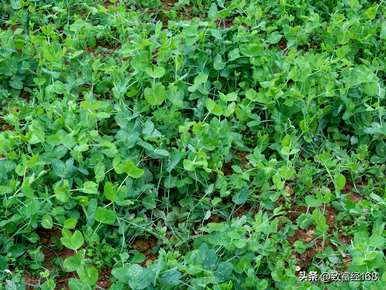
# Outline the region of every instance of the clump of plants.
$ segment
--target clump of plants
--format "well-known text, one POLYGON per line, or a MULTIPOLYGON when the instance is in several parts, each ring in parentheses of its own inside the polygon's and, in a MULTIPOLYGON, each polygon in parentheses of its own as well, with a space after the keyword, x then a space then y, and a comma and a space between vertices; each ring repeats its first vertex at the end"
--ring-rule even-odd
POLYGON ((332 1, 245 1, 241 0, 119 1, 44 1, 14 0, 0 3, 0 288, 11 289, 311 289, 381 289, 386 280, 384 251, 386 178, 385 48, 386 28, 384 3, 364 0, 332 1), (327 283, 299 279, 300 273, 333 271, 367 273, 373 276, 362 281, 327 283))

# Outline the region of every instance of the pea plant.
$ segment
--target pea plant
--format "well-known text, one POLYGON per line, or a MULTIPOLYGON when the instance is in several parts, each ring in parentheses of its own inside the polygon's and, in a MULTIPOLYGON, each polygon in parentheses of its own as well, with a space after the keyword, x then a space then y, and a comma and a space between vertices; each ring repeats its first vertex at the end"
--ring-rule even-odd
POLYGON ((385 251, 386 177, 386 101, 385 97, 386 7, 384 1, 354 0, 327 1, 203 0, 61 0, 5 0, 0 3, 0 289, 69 289, 74 290, 109 289, 211 289, 215 290, 266 289, 382 289, 386 281, 385 251), (299 278, 310 272, 318 274, 333 272, 366 273, 360 281, 326 281, 299 278))

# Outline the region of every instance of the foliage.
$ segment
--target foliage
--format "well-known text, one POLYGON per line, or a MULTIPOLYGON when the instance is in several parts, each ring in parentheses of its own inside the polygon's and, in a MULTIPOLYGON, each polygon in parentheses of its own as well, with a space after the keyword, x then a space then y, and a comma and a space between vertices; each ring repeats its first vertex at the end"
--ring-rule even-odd
POLYGON ((24 289, 26 272, 38 278, 40 289, 55 289, 61 277, 73 274, 68 281, 70 289, 95 289, 105 268, 111 270, 112 289, 324 289, 324 284, 298 281, 298 270, 321 272, 343 271, 379 273, 379 281, 329 284, 330 289, 380 289, 386 280, 384 246, 386 181, 385 46, 386 35, 385 6, 383 1, 352 0, 336 1, 183 0, 177 1, 74 1, 7 0, 0 4, 0 282, 7 289, 24 289), (154 244, 146 251, 135 245, 141 241, 149 244, 153 238, 154 244), (72 254, 47 259, 49 251, 72 254))

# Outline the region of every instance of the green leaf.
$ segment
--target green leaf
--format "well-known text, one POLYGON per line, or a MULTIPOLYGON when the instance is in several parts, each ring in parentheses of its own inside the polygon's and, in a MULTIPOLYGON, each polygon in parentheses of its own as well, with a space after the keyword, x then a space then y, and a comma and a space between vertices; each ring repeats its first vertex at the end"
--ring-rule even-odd
POLYGON ((105 167, 104 163, 100 162, 95 166, 95 168, 94 169, 96 181, 98 183, 104 180, 105 176, 105 167))
POLYGON ((144 93, 145 99, 150 105, 157 106, 161 105, 165 100, 166 98, 166 90, 164 86, 160 83, 156 83, 150 88, 145 88, 144 93))
POLYGON ((103 207, 99 207, 96 209, 95 216, 95 220, 102 223, 111 225, 114 224, 115 221, 117 216, 114 210, 111 210, 103 207))
POLYGON ((111 273, 117 280, 123 283, 128 283, 128 282, 130 278, 130 274, 128 270, 128 266, 126 266, 122 267, 114 268, 111 273))
POLYGON ((249 190, 247 186, 245 186, 236 192, 236 194, 232 197, 232 201, 236 204, 242 204, 246 202, 248 200, 249 196, 249 190))
POLYGON ((217 116, 221 116, 223 113, 224 112, 223 107, 218 104, 214 101, 212 99, 208 98, 206 102, 206 106, 209 112, 217 116))
POLYGON ((229 61, 232 61, 237 59, 241 57, 240 54, 240 52, 238 48, 231 50, 228 55, 229 59, 229 61))
POLYGON ((104 186, 104 194, 105 198, 113 202, 116 201, 117 195, 117 190, 111 182, 106 182, 104 186))
POLYGON ((62 180, 58 182, 53 185, 55 196, 60 202, 65 203, 68 201, 71 194, 70 192, 70 188, 68 180, 62 180))
POLYGON ((326 218, 319 209, 320 208, 316 208, 313 212, 312 215, 313 221, 316 227, 316 229, 319 233, 324 234, 327 232, 328 228, 328 226, 326 222, 326 218))
POLYGON ((162 78, 165 74, 165 69, 162 67, 153 67, 151 68, 146 68, 145 70, 147 74, 151 77, 156 79, 157 78, 162 78))
POLYGON ((47 229, 51 229, 53 226, 53 221, 51 216, 47 214, 45 214, 42 218, 41 224, 43 228, 47 229))
POLYGON ((136 264, 129 266, 128 270, 129 278, 129 286, 134 289, 144 289, 148 287, 151 283, 153 279, 152 278, 151 272, 147 269, 142 268, 140 265, 136 264))
POLYGON ((281 35, 280 33, 276 31, 272 33, 271 33, 268 38, 268 40, 267 38, 268 43, 273 44, 275 44, 279 42, 282 37, 282 33, 281 35))
POLYGON ((67 231, 63 231, 63 234, 61 239, 60 239, 63 245, 68 248, 74 250, 74 251, 78 249, 83 245, 84 241, 84 239, 82 233, 78 230, 77 230, 72 234, 67 231))
POLYGON ((345 176, 339 173, 340 174, 336 174, 334 178, 335 184, 335 188, 337 192, 338 190, 338 192, 342 190, 345 186, 346 182, 346 180, 345 176))
POLYGON ((138 289, 138 290, 147 288, 152 282, 154 277, 154 273, 149 269, 145 269, 136 263, 131 265, 126 265, 122 267, 114 268, 112 271, 112 275, 121 282, 127 284, 133 289, 138 289))
POLYGON ((83 187, 82 191, 89 194, 97 194, 98 192, 98 184, 97 184, 94 182, 90 181, 86 181, 83 185, 83 187))
POLYGON ((305 202, 308 207, 318 207, 322 205, 323 203, 324 202, 320 200, 311 195, 307 195, 305 198, 305 202))
POLYGON ((79 279, 72 278, 70 279, 69 279, 68 283, 70 290, 92 290, 92 288, 88 285, 79 280, 79 279))
POLYGON ((231 102, 236 101, 238 96, 236 92, 231 92, 226 95, 222 93, 220 93, 220 96, 221 100, 225 101, 226 102, 231 102))
POLYGON ((81 266, 82 262, 82 258, 78 253, 77 255, 71 256, 65 259, 63 263, 64 270, 67 272, 71 272, 75 271, 81 266))
POLYGON ((217 54, 214 59, 214 63, 213 65, 215 70, 221 70, 225 68, 225 63, 224 63, 220 54, 217 54))
POLYGON ((29 137, 30 135, 29 144, 31 144, 32 145, 40 143, 45 141, 45 134, 44 129, 39 122, 35 121, 32 121, 32 123, 29 129, 29 137))
POLYGON ((217 10, 217 5, 214 3, 213 2, 209 9, 208 14, 208 18, 212 20, 215 20, 217 16, 218 8, 217 10))
POLYGON ((98 279, 98 273, 97 269, 93 266, 82 266, 77 270, 77 274, 79 275, 80 280, 84 283, 88 285, 93 286, 95 285, 98 279))
POLYGON ((165 272, 160 278, 161 285, 162 284, 164 284, 168 286, 176 286, 180 284, 180 280, 182 276, 180 272, 176 269, 172 269, 165 272))
POLYGON ((207 82, 208 78, 208 74, 204 73, 205 72, 201 72, 195 77, 194 82, 192 86, 188 87, 188 91, 191 92, 195 92, 199 87, 201 85, 207 82))
POLYGON ((73 218, 69 218, 65 220, 63 226, 63 228, 68 229, 74 229, 77 223, 77 219, 73 218))
POLYGON ((125 173, 129 176, 136 179, 140 178, 144 173, 144 170, 140 168, 137 167, 132 160, 126 160, 125 162, 121 163, 114 167, 116 173, 121 174, 125 173))
POLYGON ((245 93, 246 98, 252 101, 256 101, 258 97, 257 94, 257 92, 256 91, 252 89, 248 89, 245 93))

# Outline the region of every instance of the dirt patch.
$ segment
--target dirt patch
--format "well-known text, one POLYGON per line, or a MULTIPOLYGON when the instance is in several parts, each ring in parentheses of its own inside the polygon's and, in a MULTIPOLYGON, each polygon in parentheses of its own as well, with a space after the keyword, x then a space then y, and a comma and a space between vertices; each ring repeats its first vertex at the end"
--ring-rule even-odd
POLYGON ((31 92, 28 90, 30 90, 29 88, 25 89, 23 88, 21 92, 20 97, 24 99, 27 103, 30 100, 31 96, 31 92))
POLYGON ((307 244, 309 243, 313 243, 313 245, 307 249, 304 253, 301 254, 296 252, 294 256, 297 262, 297 269, 302 270, 307 270, 313 259, 316 254, 322 252, 324 248, 327 244, 323 244, 321 240, 315 240, 314 234, 315 230, 314 226, 310 226, 307 230, 301 229, 297 230, 293 236, 288 239, 289 242, 292 246, 295 241, 301 241, 307 244))
POLYGON ((39 278, 28 272, 27 271, 24 275, 24 279, 25 285, 27 290, 31 290, 36 289, 40 286, 41 283, 40 278, 39 278))
POLYGON ((248 153, 240 151, 238 153, 237 151, 238 158, 239 156, 240 163, 243 168, 247 168, 249 166, 249 162, 247 158, 245 157, 249 154, 248 153))
POLYGON ((162 5, 165 10, 171 10, 174 6, 177 1, 175 0, 162 0, 160 1, 162 5))
POLYGON ((39 236, 40 240, 40 244, 41 243, 47 246, 47 245, 51 243, 53 238, 60 239, 61 235, 61 233, 60 229, 55 229, 57 228, 50 229, 38 228, 36 231, 36 232, 39 236))
POLYGON ((281 51, 282 49, 283 54, 286 55, 288 54, 288 50, 287 41, 283 36, 278 43, 277 46, 281 51))
POLYGON ((143 266, 147 266, 157 259, 157 256, 153 253, 153 249, 157 244, 157 239, 153 236, 152 236, 148 238, 137 238, 133 243, 132 247, 137 250, 144 254, 146 258, 144 262, 142 264, 143 266))
POLYGON ((227 163, 223 166, 222 171, 224 174, 224 176, 228 176, 232 175, 233 170, 232 169, 232 164, 233 166, 232 162, 229 162, 227 163))
POLYGON ((289 238, 288 240, 291 245, 295 242, 295 241, 300 240, 306 243, 307 243, 311 242, 314 238, 315 228, 312 226, 307 229, 306 230, 302 229, 297 230, 294 235, 289 238))
MULTIPOLYGON (((330 242, 327 240, 324 241, 315 237, 315 226, 311 226, 306 229, 298 229, 288 240, 291 246, 297 241, 301 241, 307 244, 312 243, 312 246, 303 253, 302 254, 296 253, 294 255, 297 261, 298 269, 306 270, 311 263, 315 254, 322 252, 326 246, 330 245, 330 242)), ((327 232, 331 233, 335 227, 336 210, 330 206, 326 206, 324 213, 326 218, 326 222, 329 227, 327 232)), ((298 216, 302 213, 307 212, 307 208, 303 206, 295 206, 293 211, 289 211, 288 218, 293 222, 295 222, 298 216)))
POLYGON ((75 251, 65 248, 59 251, 55 248, 54 243, 55 245, 55 240, 59 240, 61 236, 61 231, 58 229, 51 229, 47 230, 47 229, 40 228, 36 231, 40 238, 40 244, 44 245, 43 250, 45 266, 49 269, 54 268, 54 259, 59 257, 64 260, 68 257, 75 255, 75 251))
POLYGON ((344 245, 349 245, 351 243, 352 237, 347 235, 340 235, 339 239, 341 243, 346 244, 344 245))
POLYGON ((335 230, 335 225, 336 211, 333 207, 329 206, 326 206, 325 211, 325 213, 326 221, 329 228, 328 231, 330 234, 334 228, 335 230))
POLYGON ((224 221, 225 220, 224 217, 221 216, 216 214, 212 214, 208 220, 208 223, 219 223, 224 221))
POLYGON ((349 181, 347 182, 346 183, 343 189, 342 190, 343 193, 347 193, 351 192, 353 187, 353 183, 349 181))
MULTIPOLYGON (((44 264, 47 269, 52 270, 56 268, 55 261, 58 258, 64 260, 69 257, 75 255, 75 251, 65 248, 61 250, 56 249, 55 244, 55 240, 59 240, 61 236, 61 231, 55 228, 49 229, 40 228, 36 231, 40 238, 40 243, 44 246, 42 250, 44 257, 44 264)), ((68 280, 71 278, 76 277, 75 273, 67 273, 64 275, 56 277, 56 289, 68 289, 68 280)))
POLYGON ((98 286, 103 289, 108 289, 110 288, 112 283, 111 283, 110 279, 111 275, 111 269, 105 269, 107 270, 103 270, 99 275, 99 278, 97 282, 97 286, 98 286))
POLYGON ((106 8, 110 8, 108 7, 113 6, 116 4, 109 0, 103 0, 102 3, 102 5, 106 8))
MULTIPOLYGON (((355 188, 354 184, 350 181, 348 181, 345 186, 342 190, 342 192, 347 194, 348 198, 353 202, 358 202, 362 200, 363 198, 359 194, 352 192, 356 189, 355 188)), ((365 180, 360 180, 356 183, 358 187, 359 186, 362 187, 367 185, 367 181, 365 180)))
POLYGON ((253 202, 248 202, 244 204, 243 204, 241 208, 235 211, 234 215, 240 217, 248 213, 249 213, 253 216, 254 216, 259 212, 260 208, 259 203, 253 202))
POLYGON ((228 18, 224 19, 217 19, 216 23, 218 28, 222 28, 224 29, 229 28, 233 26, 234 20, 233 18, 228 18))
POLYGON ((56 282, 56 288, 54 288, 58 290, 60 289, 69 290, 68 283, 68 281, 72 278, 77 278, 76 274, 73 272, 69 273, 68 273, 65 275, 57 278, 55 282, 56 282))
POLYGON ((233 214, 233 216, 239 217, 243 216, 251 209, 251 205, 249 204, 244 204, 236 210, 233 214))
POLYGON ((13 131, 14 129, 14 127, 8 124, 4 119, 0 118, 0 131, 13 131))
POLYGON ((297 218, 303 213, 307 213, 307 207, 299 205, 295 205, 291 208, 293 208, 293 210, 290 210, 286 213, 288 213, 288 218, 292 221, 290 222, 295 223, 297 218))
POLYGON ((354 202, 358 202, 362 200, 363 199, 362 196, 361 196, 358 194, 357 194, 352 193, 348 194, 349 199, 354 202))

